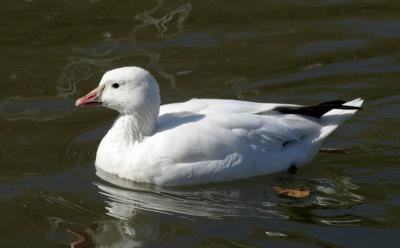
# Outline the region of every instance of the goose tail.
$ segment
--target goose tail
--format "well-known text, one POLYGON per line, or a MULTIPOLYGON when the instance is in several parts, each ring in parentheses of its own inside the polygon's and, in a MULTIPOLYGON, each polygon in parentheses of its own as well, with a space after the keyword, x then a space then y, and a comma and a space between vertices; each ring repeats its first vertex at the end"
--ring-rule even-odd
POLYGON ((318 136, 316 140, 323 140, 345 121, 356 113, 361 107, 364 101, 362 98, 359 98, 343 103, 343 106, 355 107, 356 108, 348 109, 333 109, 326 113, 322 116, 320 118, 320 122, 323 127, 321 129, 319 137, 318 136))

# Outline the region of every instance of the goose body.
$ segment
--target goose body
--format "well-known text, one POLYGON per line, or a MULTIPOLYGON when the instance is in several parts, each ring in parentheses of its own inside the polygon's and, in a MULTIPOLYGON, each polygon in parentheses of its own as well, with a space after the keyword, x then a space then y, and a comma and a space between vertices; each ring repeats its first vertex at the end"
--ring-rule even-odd
POLYGON ((204 99, 193 99, 185 102, 161 105, 156 80, 146 71, 137 67, 124 67, 107 72, 103 77, 98 88, 76 101, 78 106, 91 104, 102 105, 115 109, 121 113, 100 144, 96 156, 96 167, 103 171, 134 181, 166 185, 183 185, 207 183, 245 178, 287 170, 292 165, 301 166, 311 161, 319 150, 324 139, 344 121, 355 113, 364 100, 358 99, 345 103, 336 101, 309 107, 286 104, 260 103, 234 100, 204 99))

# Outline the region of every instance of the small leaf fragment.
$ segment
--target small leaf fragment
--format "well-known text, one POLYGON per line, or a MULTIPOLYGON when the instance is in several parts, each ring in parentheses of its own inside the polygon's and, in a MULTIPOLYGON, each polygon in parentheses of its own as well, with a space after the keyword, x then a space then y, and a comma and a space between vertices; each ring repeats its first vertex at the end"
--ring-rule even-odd
POLYGON ((277 186, 274 186, 272 189, 280 195, 283 195, 288 197, 297 198, 305 198, 309 196, 311 192, 309 191, 311 190, 303 189, 297 189, 285 188, 277 186))

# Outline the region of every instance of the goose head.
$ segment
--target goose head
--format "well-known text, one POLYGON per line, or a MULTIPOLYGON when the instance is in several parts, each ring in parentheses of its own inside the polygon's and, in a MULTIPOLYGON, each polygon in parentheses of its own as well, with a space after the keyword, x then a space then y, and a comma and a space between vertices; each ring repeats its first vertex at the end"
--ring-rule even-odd
POLYGON ((130 66, 132 67, 123 67, 108 71, 104 74, 97 88, 93 90, 86 95, 80 98, 75 102, 76 106, 103 106, 118 111, 121 116, 125 116, 132 120, 135 124, 136 128, 142 129, 142 133, 147 134, 152 130, 159 113, 160 103, 159 87, 154 77, 147 71, 138 67, 130 66))
POLYGON ((79 98, 76 102, 76 106, 99 105, 104 106, 117 111, 122 114, 127 114, 147 112, 156 112, 157 116, 160 103, 159 89, 156 81, 152 75, 147 71, 141 68, 131 66, 133 67, 124 67, 108 71, 103 76, 98 87, 93 90, 83 97, 79 98))

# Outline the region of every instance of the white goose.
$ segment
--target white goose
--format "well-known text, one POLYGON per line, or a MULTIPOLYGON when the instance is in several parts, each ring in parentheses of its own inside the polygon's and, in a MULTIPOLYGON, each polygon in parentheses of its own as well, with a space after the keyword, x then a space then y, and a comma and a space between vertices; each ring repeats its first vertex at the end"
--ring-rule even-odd
POLYGON ((101 105, 118 111, 120 115, 99 145, 95 163, 98 168, 104 171, 132 181, 168 185, 187 185, 240 179, 287 170, 294 166, 301 166, 311 161, 320 148, 324 139, 342 123, 356 112, 361 107, 363 100, 359 98, 349 102, 339 101, 332 101, 309 107, 286 104, 261 103, 232 100, 206 99, 193 99, 186 102, 161 105, 158 84, 150 73, 140 67, 123 67, 106 72, 97 88, 76 101, 76 106, 91 105, 101 105))

